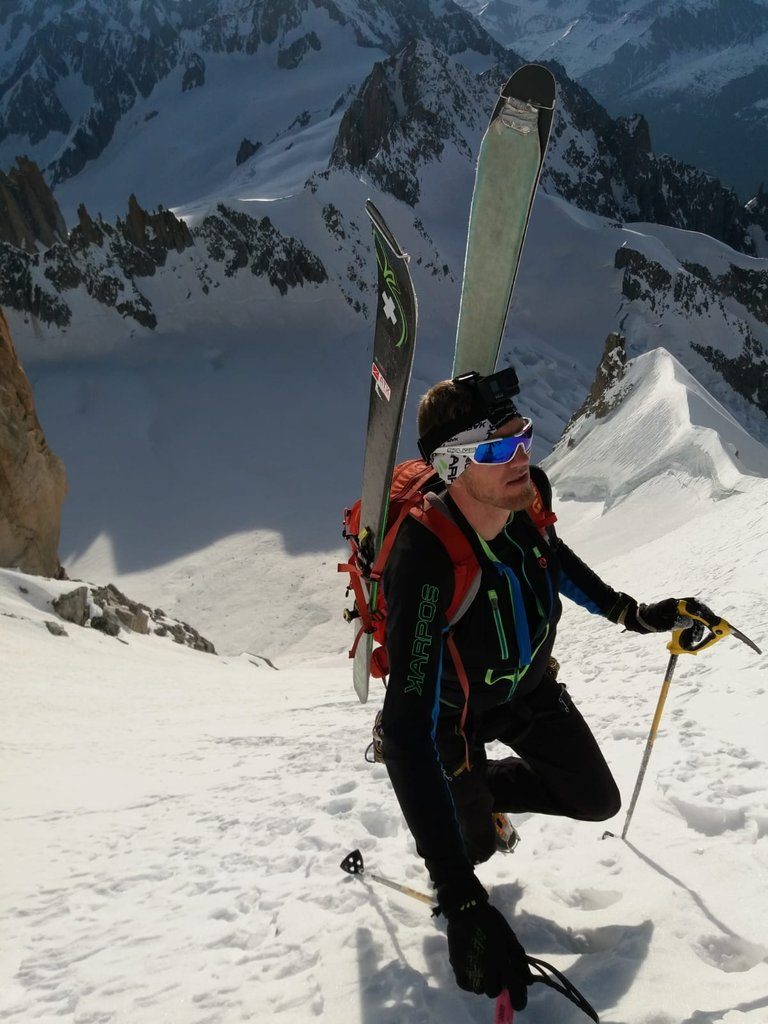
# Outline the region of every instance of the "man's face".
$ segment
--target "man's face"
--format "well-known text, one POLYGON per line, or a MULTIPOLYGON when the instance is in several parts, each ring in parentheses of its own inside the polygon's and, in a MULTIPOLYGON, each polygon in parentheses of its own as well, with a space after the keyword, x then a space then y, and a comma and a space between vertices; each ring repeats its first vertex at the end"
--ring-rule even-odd
MULTIPOLYGON (((471 462, 452 486, 463 487, 473 499, 493 507, 509 511, 518 511, 529 507, 534 500, 535 496, 529 473, 530 458, 520 446, 511 462, 499 465, 479 465, 471 462)), ((505 424, 493 434, 492 438, 503 437, 518 433, 524 428, 524 420, 520 417, 516 417, 505 424)))

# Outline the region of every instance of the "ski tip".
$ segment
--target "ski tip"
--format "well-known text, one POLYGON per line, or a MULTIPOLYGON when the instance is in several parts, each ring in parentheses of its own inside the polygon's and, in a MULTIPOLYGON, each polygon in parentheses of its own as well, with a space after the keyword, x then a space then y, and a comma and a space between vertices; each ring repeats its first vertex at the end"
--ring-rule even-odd
POLYGON ((375 231, 384 241, 395 257, 408 263, 411 260, 409 254, 404 251, 400 245, 378 209, 369 197, 364 204, 365 211, 371 221, 375 231))
POLYGON ((527 64, 520 68, 511 75, 501 91, 501 96, 505 98, 513 97, 546 109, 553 107, 556 96, 556 81, 552 72, 541 64, 527 64))

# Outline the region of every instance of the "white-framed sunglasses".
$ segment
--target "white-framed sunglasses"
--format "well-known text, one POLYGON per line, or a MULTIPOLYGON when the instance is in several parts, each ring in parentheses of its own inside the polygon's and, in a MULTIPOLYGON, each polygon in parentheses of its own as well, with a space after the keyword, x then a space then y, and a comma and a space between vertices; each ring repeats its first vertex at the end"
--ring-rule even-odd
POLYGON ((531 419, 525 418, 523 428, 515 434, 486 441, 467 444, 458 444, 444 445, 435 449, 432 456, 432 460, 439 456, 452 456, 469 458, 473 462, 479 465, 499 465, 507 463, 513 460, 520 447, 527 455, 532 447, 533 424, 531 419))

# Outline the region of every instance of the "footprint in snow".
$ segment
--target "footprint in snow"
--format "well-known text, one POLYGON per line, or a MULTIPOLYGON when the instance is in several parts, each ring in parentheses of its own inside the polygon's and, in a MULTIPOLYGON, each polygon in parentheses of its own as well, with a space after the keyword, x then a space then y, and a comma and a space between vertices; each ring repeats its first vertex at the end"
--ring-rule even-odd
POLYGON ((768 949, 735 936, 707 935, 699 938, 693 945, 693 950, 701 960, 722 971, 728 973, 749 971, 758 964, 768 959, 768 949))
POLYGON ((333 796, 340 796, 351 792, 358 787, 356 781, 349 781, 332 788, 330 791, 333 796))
POLYGON ((399 827, 399 818, 378 809, 363 810, 360 814, 360 821, 364 828, 372 835, 377 838, 384 838, 397 835, 399 827))
POLYGON ((559 898, 568 906, 589 911, 601 910, 611 906, 620 901, 624 897, 621 892, 613 890, 601 890, 593 888, 582 888, 569 893, 559 893, 559 898))
POLYGON ((332 800, 325 804, 324 809, 329 815, 341 815, 349 812, 355 807, 355 800, 347 798, 332 800))
POLYGON ((744 808, 731 808, 724 806, 699 806, 688 803, 676 797, 671 797, 670 802, 685 821, 689 828, 708 836, 716 836, 728 831, 734 831, 744 828, 746 823, 746 812, 744 808))

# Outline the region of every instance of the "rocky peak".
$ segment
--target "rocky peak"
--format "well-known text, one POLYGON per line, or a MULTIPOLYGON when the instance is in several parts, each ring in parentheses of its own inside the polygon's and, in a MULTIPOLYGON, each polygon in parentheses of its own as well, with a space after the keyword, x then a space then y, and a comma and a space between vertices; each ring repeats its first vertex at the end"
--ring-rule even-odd
POLYGON ((66 493, 66 478, 63 464, 49 449, 36 413, 31 387, 18 358, 4 315, 0 310, 0 565, 39 575, 56 576, 60 571, 58 552, 61 507, 66 493))
POLYGON ((38 243, 46 247, 66 238, 66 226, 59 207, 36 164, 22 156, 18 156, 15 167, 6 174, 0 171, 0 240, 27 251, 35 251, 38 243))
POLYGON ((627 367, 626 337, 617 331, 613 331, 607 336, 602 357, 597 368, 595 378, 588 396, 572 418, 571 423, 583 416, 592 416, 597 419, 603 419, 621 401, 622 393, 616 386, 625 378, 627 367))
POLYGON ((452 142, 470 161, 490 103, 487 85, 475 75, 427 43, 410 40, 396 56, 375 65, 341 121, 330 162, 331 167, 363 170, 381 188, 410 205, 416 205, 420 196, 419 167, 440 157, 445 147, 452 142))
POLYGON ((134 193, 129 196, 128 214, 124 221, 118 219, 117 226, 127 241, 144 250, 148 250, 159 245, 167 252, 173 249, 180 252, 193 244, 192 235, 186 223, 175 216, 172 212, 161 207, 154 213, 149 213, 140 206, 134 193))
POLYGON ((102 246, 104 239, 104 232, 103 225, 99 217, 95 222, 82 202, 78 207, 78 224, 75 230, 79 232, 83 240, 86 245, 95 245, 102 246))

